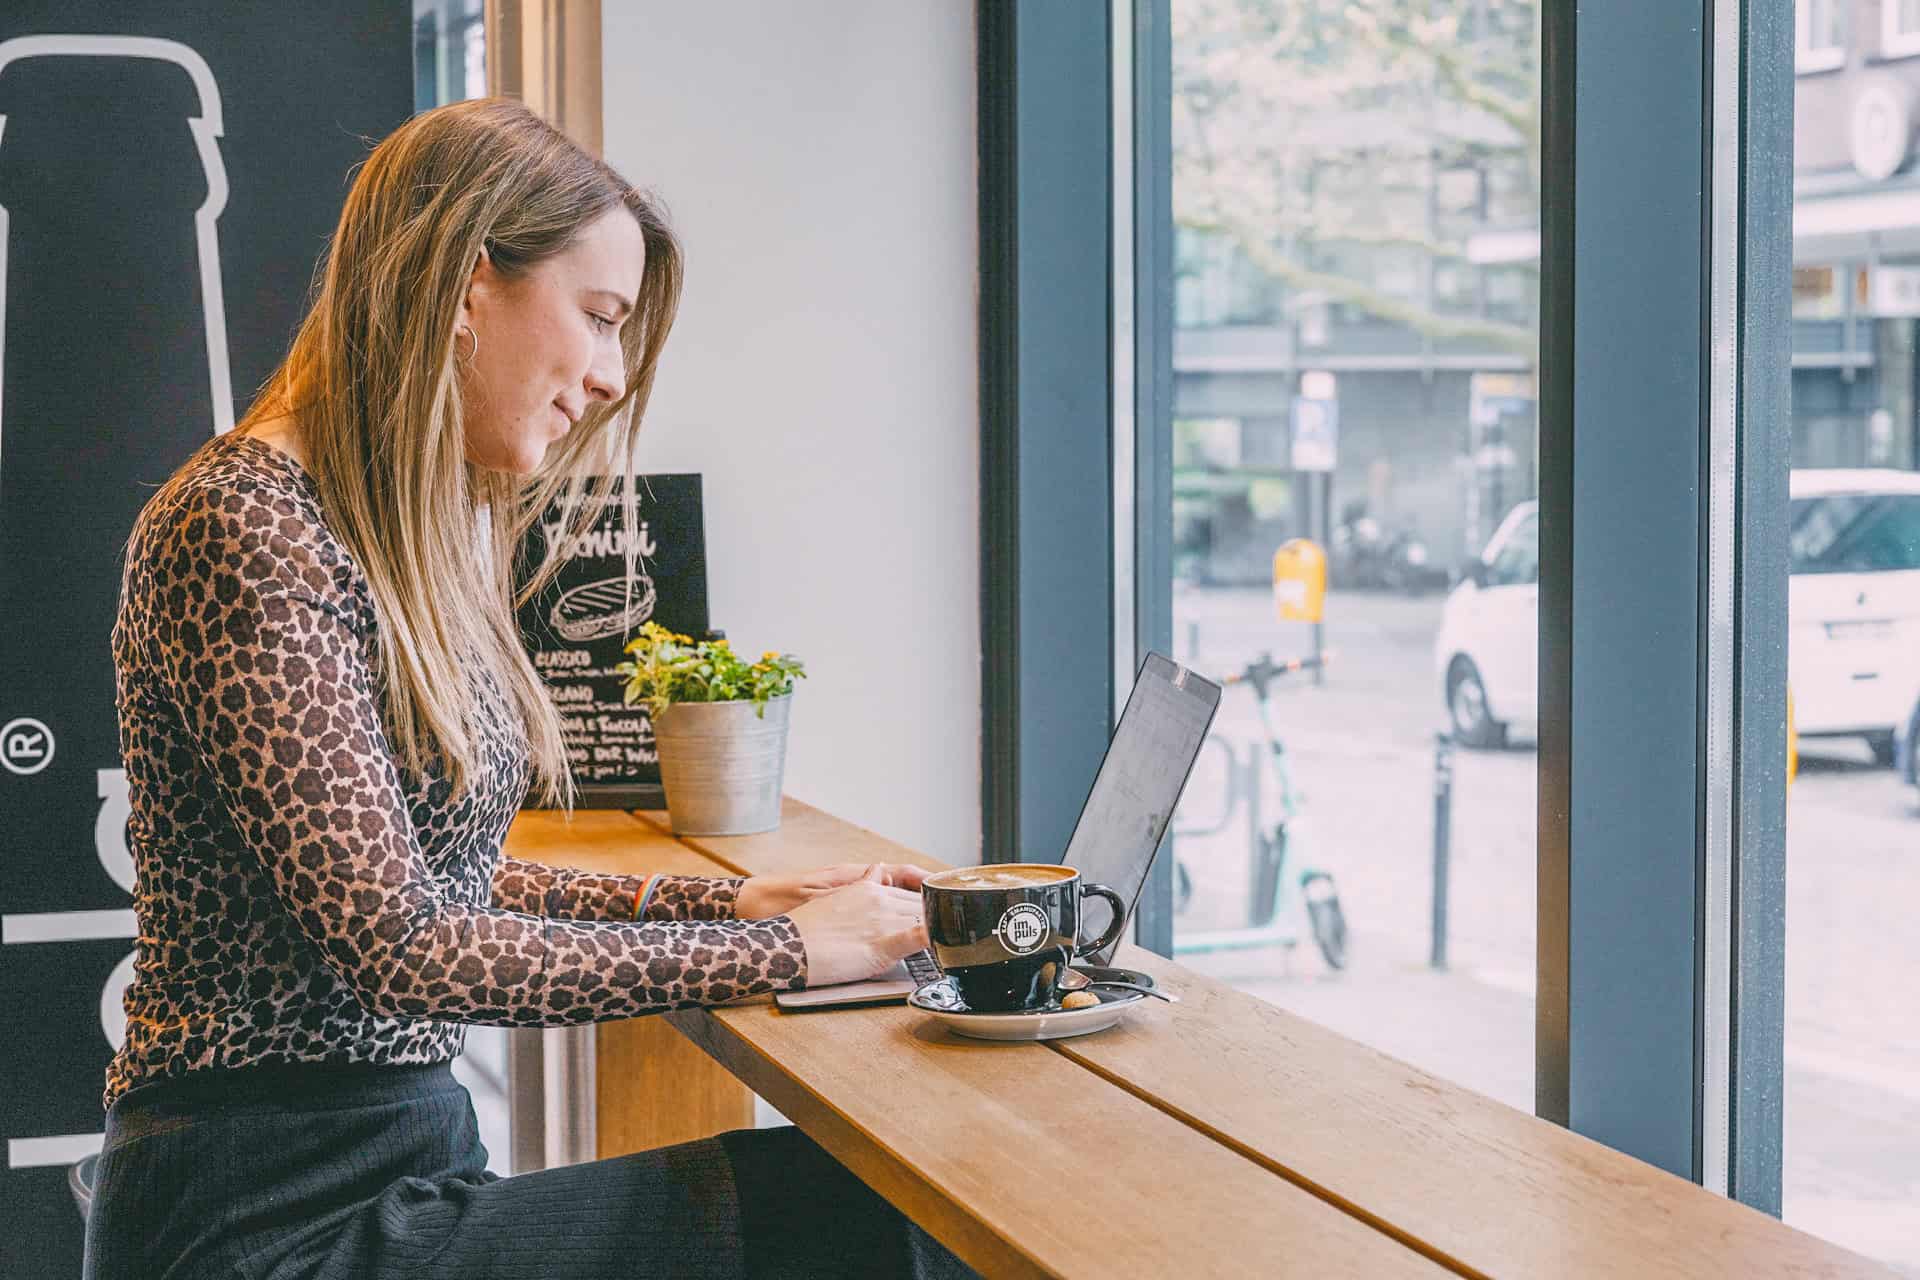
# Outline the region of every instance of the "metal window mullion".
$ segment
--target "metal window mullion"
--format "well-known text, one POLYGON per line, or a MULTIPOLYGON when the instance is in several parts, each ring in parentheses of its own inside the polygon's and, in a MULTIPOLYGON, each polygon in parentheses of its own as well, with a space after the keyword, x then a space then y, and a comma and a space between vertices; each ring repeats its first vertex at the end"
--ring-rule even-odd
POLYGON ((1539 908, 1536 1095, 1540 1114, 1685 1177, 1696 1173, 1698 1153, 1700 861, 1703 846, 1702 469, 1707 442, 1707 354, 1700 325, 1707 311, 1708 46, 1704 42, 1707 0, 1618 0, 1611 5, 1543 5, 1543 74, 1539 908))
POLYGON ((1537 805, 1536 835, 1535 1114, 1562 1125, 1571 1123, 1571 837, 1573 616, 1573 442, 1575 343, 1574 249, 1577 241, 1575 140, 1579 26, 1574 6, 1548 5, 1541 9, 1541 215, 1539 357, 1539 553, 1537 805))
POLYGON ((1111 723, 1117 724, 1138 666, 1136 591, 1136 410, 1134 394, 1136 360, 1135 287, 1134 150, 1136 145, 1133 41, 1135 0, 1111 0, 1111 263, 1110 306, 1112 387, 1111 408, 1112 578, 1113 594, 1111 723))
POLYGON ((1055 860, 1063 850, 1105 748, 1112 715, 1113 550, 1111 457, 1111 185, 1109 13, 1105 6, 1016 4, 1011 0, 982 0, 977 8, 981 288, 982 819, 984 852, 989 859, 1055 860))
MULTIPOLYGON (((1116 524, 1116 536, 1130 538, 1135 549, 1132 600, 1119 602, 1134 627, 1133 668, 1147 650, 1172 651, 1172 332, 1174 325, 1171 111, 1172 56, 1170 0, 1132 0, 1130 50, 1131 181, 1116 184, 1116 197, 1131 201, 1130 255, 1131 281, 1133 377, 1116 389, 1132 402, 1134 513, 1128 525, 1116 524)), ((1173 943, 1174 836, 1168 833, 1136 910, 1136 940, 1144 947, 1170 956, 1173 943)))
POLYGON ((1792 18, 1786 7, 1748 0, 1742 23, 1739 308, 1739 380, 1736 581, 1735 770, 1730 945, 1731 1011, 1729 1194, 1756 1209, 1778 1215, 1781 1207, 1783 1032, 1784 1020, 1785 718, 1787 625, 1787 512, 1790 456, 1793 56, 1792 18))
POLYGON ((1697 1176, 1705 1187, 1724 1194, 1728 1189, 1732 1039, 1731 956, 1734 790, 1735 550, 1735 487, 1738 459, 1739 225, 1741 13, 1745 0, 1712 0, 1710 37, 1709 218, 1706 230, 1708 387, 1703 474, 1702 690, 1703 826, 1700 859, 1700 976, 1697 1176))
POLYGON ((1755 0, 1619 0, 1614 5, 1543 7, 1540 848, 1536 1096, 1540 1114, 1770 1212, 1779 1211, 1783 981, 1787 465, 1789 458, 1791 200, 1795 11, 1755 0))

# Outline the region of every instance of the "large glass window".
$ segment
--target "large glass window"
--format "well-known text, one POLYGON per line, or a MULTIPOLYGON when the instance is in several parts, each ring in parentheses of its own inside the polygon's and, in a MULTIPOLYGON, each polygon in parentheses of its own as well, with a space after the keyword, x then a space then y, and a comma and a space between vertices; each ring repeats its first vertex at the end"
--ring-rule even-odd
MULTIPOLYGON (((1536 785, 1613 786, 1593 744, 1630 739, 1631 663, 1549 650, 1559 709, 1546 778, 1536 768, 1542 564, 1537 356, 1540 242, 1539 0, 1172 0, 1174 636, 1185 661, 1235 682, 1177 821, 1174 948, 1188 964, 1522 1109, 1534 1107, 1536 785), (1321 617, 1297 582, 1318 549, 1330 572, 1321 617)), ((1747 324, 1748 354, 1790 325, 1790 443, 1785 507, 1759 514, 1717 489, 1693 495, 1694 442, 1751 463, 1774 448, 1762 433, 1736 454, 1730 387, 1752 391, 1756 433, 1768 427, 1767 379, 1700 335, 1701 419, 1685 384, 1670 392, 1688 443, 1665 461, 1660 492, 1635 505, 1636 470, 1557 417, 1545 572, 1554 607, 1593 628, 1598 573, 1567 574, 1570 530, 1597 510, 1654 524, 1700 555, 1701 610, 1681 624, 1652 613, 1647 651, 1679 690, 1700 731, 1691 761, 1706 798, 1667 795, 1634 859, 1643 875, 1666 845, 1708 855, 1668 878, 1662 927, 1642 937, 1672 983, 1662 1025, 1684 1043, 1689 979, 1698 1041, 1647 1073, 1597 1061, 1592 1026, 1638 1026, 1594 974, 1617 962, 1601 944, 1637 884, 1598 908, 1553 878, 1569 972, 1541 976, 1545 1024, 1566 1013, 1589 1029, 1544 1055, 1543 1087, 1585 1064, 1589 1132, 1726 1186, 1730 1150, 1742 1198, 1766 1204, 1779 1172, 1785 1219, 1920 1277, 1920 933, 1909 927, 1920 808, 1920 136, 1920 2, 1796 0, 1792 86, 1781 41, 1759 67, 1762 88, 1794 94, 1791 312, 1775 317, 1767 288, 1710 298, 1715 325, 1747 324), (1797 771, 1786 801, 1784 927, 1766 878, 1779 847, 1767 825, 1771 692, 1737 680, 1771 680, 1782 634, 1797 771), (1750 580, 1729 533, 1761 519, 1788 536, 1783 616, 1764 626, 1742 613, 1782 584, 1750 580), (1767 1131, 1771 1043, 1726 1060, 1728 1026, 1766 1036, 1771 997, 1784 997, 1784 1153, 1776 1164, 1767 1131), (1657 1135, 1631 1124, 1638 1096, 1594 1124, 1593 1101, 1618 1077, 1668 1108, 1657 1135), (1705 926, 1671 929, 1676 886, 1696 892, 1705 926), (1729 974, 1765 978, 1725 1017, 1729 974), (1785 991, 1766 973, 1784 928, 1785 991), (1728 957, 1728 917, 1750 946, 1728 957), (1686 1121, 1689 1094, 1705 1121, 1689 1136, 1686 1121)), ((1770 258, 1720 256, 1728 226, 1773 227, 1764 197, 1749 212, 1709 199, 1713 243, 1664 245, 1687 279, 1710 264, 1716 286, 1770 258)), ((1554 311, 1630 323, 1631 291, 1585 288, 1560 258, 1554 311)), ((1764 109, 1703 74, 1703 126, 1773 133, 1764 109)), ((1562 325, 1551 393, 1565 393, 1569 369, 1609 368, 1562 325)), ((1576 824, 1563 847, 1593 889, 1593 824, 1576 824)), ((1622 150, 1601 146, 1587 193, 1618 188, 1622 150)), ((1660 182, 1698 192, 1684 145, 1665 154, 1660 182)), ((1611 142, 1621 121, 1599 99, 1579 110, 1611 142)), ((1609 398, 1589 392, 1560 402, 1604 420, 1609 398)), ((1712 150, 1713 196, 1739 176, 1712 150)), ((1607 1055, 1672 1050, 1625 1036, 1607 1055)), ((1593 242, 1555 223, 1559 252, 1593 242)), ((1710 44, 1717 75, 1739 44, 1710 44)))
POLYGON ((1532 1110, 1538 530, 1535 516, 1539 146, 1538 5, 1532 0, 1354 5, 1342 0, 1173 0, 1174 633, 1179 657, 1204 673, 1247 677, 1229 690, 1177 821, 1174 947, 1182 961, 1449 1078, 1532 1110), (1325 557, 1328 587, 1320 623, 1280 615, 1274 573, 1314 561, 1303 540, 1325 557))
MULTIPOLYGON (((1796 0, 1796 69, 1803 72, 1830 70, 1843 65, 1846 59, 1845 40, 1846 23, 1845 0, 1796 0)), ((1900 0, 1886 0, 1891 4, 1898 4, 1900 0)))
MULTIPOLYGON (((1920 415, 1916 411, 1916 326, 1920 324, 1920 219, 1909 200, 1915 173, 1908 95, 1920 88, 1920 60, 1843 66, 1833 75, 1801 78, 1796 87, 1791 502, 1789 516, 1789 676, 1800 763, 1788 802, 1783 1202, 1785 1221, 1920 1275, 1920 1000, 1920 936, 1909 922, 1920 896, 1920 808, 1915 789, 1920 734, 1920 415)), ((1920 7, 1908 0, 1885 0, 1879 8, 1884 55, 1919 51, 1920 7)), ((1844 28, 1847 5, 1801 1, 1800 20, 1844 28)), ((1855 21, 1871 21, 1875 6, 1855 4, 1855 21)))

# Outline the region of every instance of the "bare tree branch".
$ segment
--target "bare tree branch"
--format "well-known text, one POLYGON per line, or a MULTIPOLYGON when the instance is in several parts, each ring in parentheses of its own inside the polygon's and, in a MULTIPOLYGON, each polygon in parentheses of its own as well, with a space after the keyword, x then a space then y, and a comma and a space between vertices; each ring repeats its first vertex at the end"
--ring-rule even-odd
POLYGON ((1259 270, 1299 290, 1317 292, 1435 339, 1480 339, 1495 348, 1530 360, 1536 357, 1539 343, 1531 329, 1470 316, 1448 316, 1390 295, 1348 277, 1312 270, 1280 253, 1251 229, 1227 219, 1211 223, 1182 221, 1190 229, 1228 234, 1259 270))
POLYGON ((1533 78, 1525 67, 1515 63, 1492 67, 1487 60, 1469 65, 1461 46, 1451 41, 1424 41, 1415 37, 1403 26, 1387 22, 1372 6, 1356 2, 1347 11, 1355 30, 1382 50, 1415 56, 1428 64, 1460 100, 1503 122, 1530 146, 1536 145, 1538 125, 1534 98, 1507 94, 1492 87, 1484 78, 1489 72, 1507 79, 1531 84, 1533 78))
POLYGON ((1411 251, 1431 263, 1471 261, 1461 221, 1441 222, 1433 200, 1437 170, 1465 164, 1493 177, 1522 170, 1538 182, 1539 120, 1526 85, 1537 83, 1538 0, 1529 32, 1462 40, 1458 0, 1398 0, 1390 18, 1371 0, 1187 0, 1175 66, 1176 224, 1186 230, 1214 233, 1235 244, 1257 269, 1295 289, 1311 290, 1435 339, 1469 339, 1532 359, 1538 346, 1530 329, 1478 317, 1445 315, 1357 280, 1311 267, 1306 254, 1313 245, 1411 251))

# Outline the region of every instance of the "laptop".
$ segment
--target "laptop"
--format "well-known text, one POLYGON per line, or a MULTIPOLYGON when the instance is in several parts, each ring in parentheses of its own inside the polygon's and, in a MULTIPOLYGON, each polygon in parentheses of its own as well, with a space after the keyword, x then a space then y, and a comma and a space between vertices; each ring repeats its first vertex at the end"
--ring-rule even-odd
MULTIPOLYGON (((1155 651, 1144 660, 1060 862, 1081 871, 1083 882, 1109 885, 1121 896, 1131 917, 1218 707, 1222 688, 1155 651)), ((776 994, 778 1007, 797 1010, 899 1001, 941 974, 930 953, 922 950, 875 979, 776 994)), ((1081 924, 1082 937, 1100 937, 1110 923, 1110 907, 1100 899, 1088 898, 1081 924)), ((1096 964, 1109 964, 1112 950, 1085 958, 1096 964)))

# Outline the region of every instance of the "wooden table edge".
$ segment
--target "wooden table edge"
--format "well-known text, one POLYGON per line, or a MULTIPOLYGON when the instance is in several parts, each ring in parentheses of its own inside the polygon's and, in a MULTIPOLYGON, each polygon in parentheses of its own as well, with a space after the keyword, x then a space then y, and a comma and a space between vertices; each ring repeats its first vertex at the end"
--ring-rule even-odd
MULTIPOLYGON (((892 1153, 876 1135, 783 1070, 725 1024, 718 1007, 675 1010, 664 1017, 682 1036, 794 1123, 857 1176, 971 1266, 987 1275, 1051 1277, 1055 1274, 1011 1240, 986 1225, 928 1177, 892 1153), (910 1194, 894 1200, 881 1187, 905 1188, 910 1194)), ((742 877, 756 874, 698 837, 679 834, 650 810, 627 811, 632 820, 672 839, 726 871, 742 877)))
POLYGON ((1007 1236, 991 1228, 942 1186, 891 1151, 883 1140, 780 1067, 726 1024, 717 1007, 673 1011, 664 1016, 681 1034, 772 1105, 866 1184, 982 1275, 1050 1277, 1058 1276, 1007 1236))
POLYGON ((1133 1083, 1099 1063, 1072 1052, 1070 1045, 1057 1041, 1045 1041, 1044 1046, 1164 1114, 1199 1133, 1335 1209, 1468 1280, 1492 1280, 1491 1276, 1299 1171, 1196 1116, 1171 1101, 1133 1083))

